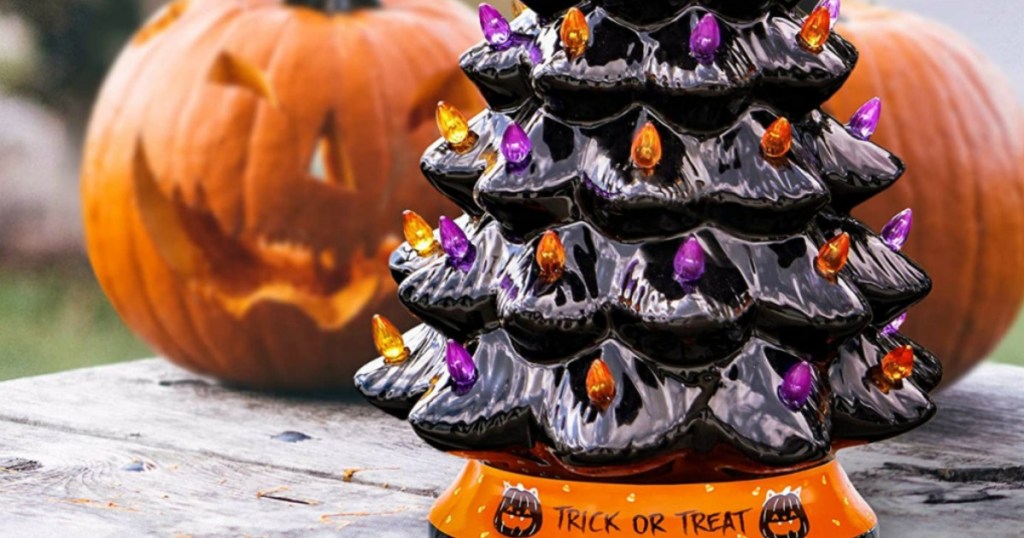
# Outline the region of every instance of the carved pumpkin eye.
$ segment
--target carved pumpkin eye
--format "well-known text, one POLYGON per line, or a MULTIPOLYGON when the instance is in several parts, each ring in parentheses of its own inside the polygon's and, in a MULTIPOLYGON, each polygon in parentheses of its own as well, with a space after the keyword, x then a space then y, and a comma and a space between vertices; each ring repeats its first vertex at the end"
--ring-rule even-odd
POLYGON ((266 100, 275 108, 279 107, 277 95, 271 82, 265 71, 247 59, 231 52, 223 51, 217 56, 208 73, 209 82, 226 86, 246 89, 261 98, 266 100))
POLYGON ((136 46, 144 44, 152 38, 166 30, 182 16, 188 8, 190 0, 176 0, 166 6, 149 20, 137 33, 131 44, 136 46))

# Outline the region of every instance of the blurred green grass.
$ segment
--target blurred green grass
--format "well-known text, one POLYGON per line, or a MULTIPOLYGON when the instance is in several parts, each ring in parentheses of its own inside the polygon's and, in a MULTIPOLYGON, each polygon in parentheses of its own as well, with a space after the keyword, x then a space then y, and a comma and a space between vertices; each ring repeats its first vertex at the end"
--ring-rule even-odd
MULTIPOLYGON (((70 268, 31 270, 0 269, 0 380, 10 379, 153 356, 153 352, 125 327, 107 300, 88 268, 83 265, 70 268)), ((992 354, 992 360, 1024 366, 1024 319, 1019 319, 1002 345, 992 354)))
POLYGON ((990 357, 989 359, 997 362, 1020 365, 1024 366, 1024 330, 1024 313, 1018 317, 1014 325, 1009 332, 1007 336, 990 357))
POLYGON ((30 270, 16 269, 0 269, 0 380, 29 376, 149 356, 154 354, 125 327, 103 294, 88 268, 83 264, 69 267, 30 270))

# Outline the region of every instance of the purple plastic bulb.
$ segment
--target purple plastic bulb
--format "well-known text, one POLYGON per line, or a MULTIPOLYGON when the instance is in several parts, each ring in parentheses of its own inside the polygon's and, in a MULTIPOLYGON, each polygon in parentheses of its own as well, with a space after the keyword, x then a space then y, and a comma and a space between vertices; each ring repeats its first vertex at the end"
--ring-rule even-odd
POLYGON ((830 15, 830 19, 831 27, 835 25, 840 15, 841 7, 841 0, 820 0, 816 6, 815 9, 822 7, 826 7, 829 11, 830 15))
POLYGON ((802 407, 810 397, 813 387, 814 380, 813 375, 813 368, 809 362, 805 361, 801 361, 789 369, 784 376, 781 384, 778 389, 778 395, 781 401, 789 408, 794 411, 802 407))
POLYGON ((529 56, 531 63, 535 65, 540 64, 543 60, 543 53, 536 41, 530 41, 528 47, 529 52, 529 56))
POLYGON ((905 244, 911 231, 913 222, 913 215, 912 210, 908 208, 895 215, 882 229, 881 233, 881 237, 884 243, 896 252, 900 251, 905 244))
POLYGON ((479 4, 479 17, 481 28, 483 32, 485 40, 493 47, 498 48, 509 45, 512 33, 510 24, 498 10, 492 6, 486 3, 479 4))
POLYGON ((465 392, 472 388, 478 378, 478 371, 471 355, 462 345, 453 340, 448 340, 446 350, 446 361, 447 369, 456 392, 465 392))
POLYGON ((875 97, 864 104, 854 113, 848 125, 849 132, 861 140, 869 140, 876 130, 880 121, 882 109, 882 104, 880 98, 875 97))
POLYGON ((882 329, 881 333, 887 336, 891 336, 897 333, 907 319, 908 314, 905 312, 899 316, 892 321, 882 329))
POLYGON ((445 253, 449 258, 449 264, 464 271, 468 271, 475 259, 475 248, 470 242, 464 231, 453 221, 447 217, 443 216, 440 218, 439 231, 442 248, 445 253))
POLYGON ((505 130, 502 138, 501 147, 501 151, 507 162, 513 165, 521 165, 527 161, 531 154, 532 150, 532 143, 526 132, 516 123, 512 122, 505 130))
POLYGON ((705 255, 702 247, 699 241, 694 237, 690 237, 680 245, 675 255, 673 262, 674 275, 676 280, 682 284, 692 284, 700 280, 705 271, 705 255))
POLYGON ((709 13, 702 17, 696 25, 693 30, 690 37, 690 54, 703 65, 709 65, 714 63, 716 54, 721 44, 721 37, 720 28, 717 20, 714 15, 709 13))

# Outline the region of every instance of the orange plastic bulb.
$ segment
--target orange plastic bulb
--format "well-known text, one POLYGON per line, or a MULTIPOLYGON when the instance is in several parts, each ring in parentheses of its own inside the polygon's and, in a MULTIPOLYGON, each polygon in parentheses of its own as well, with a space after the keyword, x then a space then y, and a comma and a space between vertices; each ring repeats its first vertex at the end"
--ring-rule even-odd
POLYGON ((439 101, 436 113, 436 119, 439 131, 448 144, 458 151, 465 151, 475 146, 478 136, 472 132, 464 115, 455 107, 443 101, 439 101))
POLYGON ((784 117, 778 117, 766 130, 762 138, 761 144, 764 154, 768 157, 774 159, 785 157, 789 152, 792 146, 792 127, 788 119, 784 117))
POLYGON ((818 271, 825 277, 831 280, 835 279, 837 275, 847 263, 850 250, 850 235, 844 232, 827 242, 819 251, 816 263, 818 271))
POLYGON ((883 374, 888 381, 895 383, 911 376, 913 372, 914 362, 914 353, 912 347, 907 345, 896 348, 891 351, 882 359, 881 368, 883 374))
POLYGON ((660 135, 657 129, 653 123, 647 122, 636 134, 633 141, 631 151, 632 159, 635 165, 646 172, 651 172, 660 162, 662 158, 662 143, 660 135))
POLYGON ((568 10, 562 22, 560 29, 560 36, 563 47, 571 60, 580 57, 585 52, 590 36, 590 30, 588 22, 582 11, 575 7, 568 10))
POLYGON ((799 34, 799 40, 803 47, 812 52, 820 52, 823 48, 831 33, 831 16, 829 10, 826 6, 821 6, 813 11, 805 21, 803 26, 799 34))
POLYGON ((405 344, 401 334, 395 326, 386 318, 376 314, 372 319, 372 332, 375 345, 378 351, 383 357, 385 364, 392 365, 400 364, 406 361, 409 355, 409 351, 405 344))
POLYGON ((616 388, 614 379, 610 370, 606 363, 599 358, 592 362, 586 377, 586 384, 588 397, 593 405, 603 411, 609 407, 615 398, 616 392, 616 388))
POLYGON ((550 230, 544 233, 538 244, 536 251, 536 260, 541 272, 541 278, 549 283, 557 281, 562 277, 566 260, 566 256, 564 247, 557 233, 550 230))
POLYGON ((517 17, 523 13, 529 8, 519 0, 512 0, 512 4, 511 4, 513 16, 517 17))
POLYGON ((406 240, 413 249, 421 256, 425 257, 433 255, 438 250, 439 244, 434 236, 433 230, 429 224, 420 215, 413 211, 409 210, 403 212, 403 233, 406 240))

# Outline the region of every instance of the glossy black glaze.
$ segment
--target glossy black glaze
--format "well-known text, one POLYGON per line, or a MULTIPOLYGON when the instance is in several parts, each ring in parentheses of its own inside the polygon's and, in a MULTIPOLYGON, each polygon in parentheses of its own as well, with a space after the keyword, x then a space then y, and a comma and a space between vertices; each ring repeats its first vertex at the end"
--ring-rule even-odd
POLYGON ((541 60, 541 52, 535 41, 539 31, 537 16, 532 12, 527 12, 511 21, 512 34, 511 43, 507 48, 497 49, 482 41, 462 55, 460 66, 475 83, 487 102, 490 109, 505 112, 519 107, 533 97, 530 73, 535 63, 541 60))
POLYGON ((642 24, 655 22, 691 6, 703 6, 729 18, 748 19, 763 14, 767 8, 774 5, 790 8, 796 5, 800 0, 663 0, 656 2, 642 2, 635 0, 598 0, 594 2, 580 2, 576 0, 525 0, 523 3, 539 14, 548 16, 556 14, 575 5, 585 6, 592 4, 599 5, 621 18, 642 24))
POLYGON ((448 339, 442 334, 425 325, 421 325, 404 334, 406 345, 410 351, 410 360, 402 364, 389 367, 379 358, 368 364, 357 373, 355 379, 363 395, 376 406, 401 419, 407 418, 409 412, 415 404, 430 388, 432 384, 447 374, 443 357, 448 339))
POLYGON ((428 151, 423 166, 432 182, 443 192, 457 193, 456 201, 468 200, 471 183, 475 180, 475 201, 502 223, 507 235, 516 238, 528 237, 557 224, 585 219, 610 237, 625 241, 647 240, 682 233, 709 221, 738 234, 759 237, 799 233, 825 205, 843 208, 891 185, 903 172, 902 162, 878 146, 855 139, 833 119, 816 112, 794 127, 797 139, 790 157, 782 162, 762 159, 760 141, 764 128, 778 117, 777 112, 753 106, 729 128, 716 135, 700 137, 672 130, 660 117, 644 108, 634 108, 621 115, 589 126, 570 126, 544 110, 534 112, 528 106, 514 116, 486 115, 471 122, 483 137, 474 151, 460 155, 441 142, 428 151), (481 148, 512 119, 522 122, 535 148, 529 167, 512 170, 498 153, 481 148), (649 120, 657 126, 663 142, 664 158, 651 175, 630 165, 630 147, 635 131, 649 120), (478 156, 482 153, 493 157, 492 162, 478 156))
POLYGON ((837 35, 818 56, 804 51, 794 38, 804 16, 786 12, 794 1, 741 0, 641 2, 607 0, 581 3, 594 31, 587 53, 569 62, 558 42, 559 12, 574 3, 528 2, 549 8, 514 20, 516 43, 500 51, 482 43, 462 57, 462 66, 493 107, 470 122, 480 141, 462 153, 439 141, 425 154, 422 165, 429 180, 470 215, 459 220, 479 254, 469 271, 452 268, 441 253, 422 259, 405 244, 391 256, 391 266, 403 302, 427 323, 405 335, 411 358, 397 367, 374 361, 358 373, 356 383, 373 403, 408 420, 431 446, 476 457, 498 468, 544 476, 638 482, 669 482, 742 478, 816 464, 829 456, 832 447, 889 437, 926 421, 935 411, 927 395, 942 377, 938 359, 901 336, 880 336, 883 326, 926 295, 932 283, 920 268, 850 216, 849 209, 893 184, 904 171, 900 160, 877 145, 851 136, 840 122, 815 109, 841 85, 852 69, 858 53, 837 35), (692 22, 711 8, 721 17, 724 44, 714 67, 698 67, 685 49, 692 22), (469 391, 453 391, 444 362, 444 343, 448 337, 464 343, 473 355, 481 377, 469 391), (794 413, 779 400, 778 388, 784 374, 801 359, 815 366, 815 384, 809 402, 794 413), (692 234, 706 253, 706 270, 698 284, 685 289, 672 276, 672 260, 678 245, 692 234), (566 250, 565 274, 554 283, 541 279, 534 255, 541 231, 556 230, 566 250), (650 120, 664 142, 662 163, 649 174, 637 169, 629 158, 634 133, 650 120), (585 385, 586 371, 597 356, 608 362, 618 389, 611 407, 604 412, 590 404, 585 385), (841 231, 851 235, 850 261, 832 282, 815 268, 818 248, 841 231), (793 122, 794 148, 784 160, 764 158, 759 143, 766 126, 782 114, 793 122), (512 120, 529 134, 533 150, 528 166, 512 170, 499 152, 500 136, 512 120), (892 385, 879 376, 881 358, 900 344, 913 346, 916 366, 912 378, 892 385))
POLYGON ((453 148, 443 139, 438 140, 428 148, 421 162, 421 170, 430 183, 442 194, 454 202, 464 211, 473 216, 481 216, 483 212, 474 199, 474 188, 481 174, 499 158, 498 145, 505 129, 513 118, 506 115, 492 112, 488 110, 481 113, 469 121, 471 130, 479 136, 475 146, 464 151, 459 151, 453 148))
POLYGON ((532 259, 533 243, 510 260, 506 271, 512 285, 502 287, 497 298, 498 316, 520 354, 537 362, 553 362, 588 349, 610 336, 653 362, 667 368, 702 366, 729 356, 755 331, 810 354, 826 353, 831 341, 858 333, 871 320, 867 301, 844 279, 827 286, 816 285, 821 278, 813 267, 817 248, 802 235, 771 242, 749 242, 708 227, 695 233, 708 256, 708 270, 694 290, 684 290, 672 276, 672 258, 682 239, 636 245, 611 242, 582 223, 557 229, 568 253, 565 276, 553 285, 543 281, 532 259))
POLYGON ((771 6, 779 6, 786 9, 792 8, 800 0, 663 0, 659 2, 639 2, 635 0, 598 0, 596 3, 602 6, 605 10, 619 18, 639 24, 648 24, 664 20, 667 14, 675 14, 689 7, 698 6, 730 19, 750 20, 764 14, 771 6))
POLYGON ((400 283, 398 294, 403 303, 411 312, 430 322, 432 326, 456 339, 464 340, 476 335, 480 330, 497 327, 496 309, 494 303, 496 276, 501 274, 506 261, 507 252, 516 251, 508 248, 494 225, 485 226, 465 218, 458 221, 466 232, 477 251, 476 258, 468 271, 452 266, 443 252, 439 252, 433 256, 418 270, 412 273, 400 283))
POLYGON ((574 6, 580 3, 579 0, 527 0, 522 3, 528 6, 531 10, 543 16, 547 17, 574 6))
POLYGON ((690 7, 670 20, 654 26, 639 26, 611 16, 603 9, 584 6, 592 29, 591 45, 581 57, 569 61, 561 47, 557 22, 540 28, 535 14, 526 13, 513 21, 513 45, 500 51, 482 41, 463 56, 460 66, 477 85, 493 110, 507 111, 520 107, 536 93, 552 113, 567 120, 592 122, 613 116, 636 104, 651 108, 679 129, 713 132, 729 125, 755 102, 765 103, 793 118, 802 117, 834 94, 850 74, 858 56, 855 49, 839 36, 832 37, 821 54, 808 53, 796 41, 800 25, 780 12, 771 12, 749 22, 722 21, 723 46, 714 66, 699 66, 687 49, 691 26, 708 10, 700 6, 690 7))
POLYGON ((285 0, 285 4, 296 6, 301 6, 319 10, 328 13, 337 13, 348 12, 360 9, 374 9, 382 7, 380 0, 285 0))
POLYGON ((531 123, 523 125, 531 139, 534 150, 528 166, 521 169, 513 169, 507 166, 503 158, 499 157, 495 164, 483 173, 475 188, 476 200, 491 215, 501 222, 510 236, 521 237, 543 230, 554 224, 578 220, 578 211, 575 195, 579 179, 579 153, 581 149, 575 129, 559 121, 542 116, 535 116, 531 123))
POLYGON ((774 392, 784 373, 798 358, 792 352, 754 337, 741 350, 718 365, 669 373, 650 367, 648 363, 615 341, 605 341, 592 351, 578 355, 560 365, 547 367, 529 363, 518 356, 506 334, 499 330, 481 336, 474 356, 480 370, 491 382, 476 384, 466 395, 453 392, 446 375, 413 408, 408 418, 421 436, 444 450, 528 450, 536 441, 552 447, 565 465, 623 465, 653 457, 662 452, 692 450, 705 452, 725 440, 750 458, 781 465, 823 458, 828 454, 829 440, 826 390, 821 382, 810 403, 797 413, 789 411, 774 392), (584 381, 590 364, 599 355, 620 381, 616 397, 610 408, 603 413, 589 402, 584 381))
POLYGON ((818 171, 820 177, 826 181, 832 196, 831 204, 838 212, 847 213, 856 206, 894 184, 904 172, 905 168, 901 160, 877 145, 852 136, 845 127, 833 118, 819 111, 814 111, 795 127, 795 135, 801 142, 795 151, 795 157, 818 171))
POLYGON ((752 22, 721 22, 723 45, 713 66, 700 66, 688 52, 690 29, 707 10, 703 8, 689 8, 673 20, 650 27, 637 27, 611 17, 600 7, 588 12, 593 44, 580 58, 569 59, 562 48, 557 26, 550 25, 539 32, 537 41, 545 59, 532 70, 534 88, 554 115, 579 121, 596 121, 616 114, 636 104, 641 104, 656 111, 675 126, 692 131, 713 132, 729 125, 754 102, 766 103, 790 117, 800 118, 818 106, 836 92, 849 75, 857 57, 856 50, 842 38, 834 35, 819 55, 808 52, 796 42, 800 23, 776 11, 752 22))
POLYGON ((870 332, 847 342, 841 347, 839 357, 830 367, 829 377, 833 392, 833 430, 835 435, 853 439, 878 440, 894 436, 914 427, 935 414, 935 407, 927 394, 939 384, 941 376, 941 362, 927 351, 899 335, 889 337, 870 332), (878 377, 878 364, 889 350, 902 345, 913 345, 915 353, 915 368, 913 377, 890 387, 886 382, 874 382, 878 377))
POLYGON ((708 270, 694 289, 686 290, 672 276, 672 258, 683 236, 640 244, 615 242, 583 222, 556 228, 568 255, 564 277, 552 284, 542 280, 533 257, 539 237, 523 244, 507 243, 493 221, 460 220, 481 255, 468 273, 451 267, 441 253, 424 260, 405 245, 392 256, 392 270, 401 282, 399 295, 411 310, 447 334, 466 339, 499 325, 507 330, 521 355, 543 364, 589 349, 609 336, 664 367, 697 366, 720 359, 735 351, 750 334, 759 333, 807 354, 824 355, 842 340, 863 330, 877 311, 876 325, 883 325, 925 296, 931 283, 916 265, 889 248, 853 220, 821 215, 822 227, 809 229, 808 233, 769 240, 747 240, 707 226, 694 231, 708 256, 708 270), (818 245, 838 230, 847 230, 852 236, 851 260, 834 284, 823 279, 814 268, 818 245))
MULTIPOLYGON (((675 482, 686 476, 666 473, 674 458, 691 458, 693 453, 713 458, 725 443, 747 459, 745 465, 792 465, 824 459, 832 439, 860 440, 881 439, 904 431, 935 411, 925 393, 936 386, 941 375, 938 360, 902 336, 882 337, 872 332, 851 340, 841 350, 841 357, 827 370, 818 370, 811 400, 797 414, 788 410, 776 395, 781 377, 803 354, 753 337, 734 355, 714 366, 668 371, 656 368, 612 340, 554 366, 530 363, 518 355, 504 330, 487 332, 471 346, 481 374, 489 380, 462 394, 453 390, 444 367, 443 336, 421 327, 408 335, 410 346, 418 350, 407 364, 388 368, 377 362, 366 365, 356 379, 374 403, 383 401, 390 413, 405 416, 395 402, 414 403, 409 418, 419 434, 438 449, 494 456, 493 451, 516 454, 518 464, 541 476, 611 479, 633 477, 649 482, 675 482), (913 346, 918 357, 914 378, 889 391, 898 404, 895 409, 876 386, 865 384, 860 376, 876 365, 883 351, 906 343, 913 346), (621 385, 610 410, 602 413, 591 404, 586 394, 585 375, 591 361, 599 356, 607 362, 621 385), (553 461, 525 461, 538 443, 549 447, 553 461), (654 457, 661 463, 651 474, 636 471, 654 457)), ((500 468, 516 469, 501 458, 486 462, 500 468)), ((729 465, 743 466, 736 461, 723 459, 721 472, 728 473, 729 465)), ((732 471, 734 477, 751 476, 751 471, 732 471)))
POLYGON ((927 296, 932 286, 931 280, 918 265, 901 253, 893 251, 878 237, 861 223, 848 216, 842 217, 834 214, 824 213, 818 217, 818 224, 824 235, 820 236, 822 242, 840 232, 847 232, 851 238, 851 253, 845 273, 870 303, 875 323, 881 327, 927 296))

